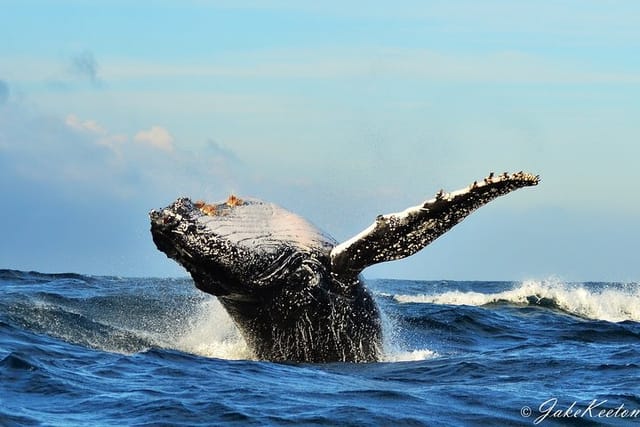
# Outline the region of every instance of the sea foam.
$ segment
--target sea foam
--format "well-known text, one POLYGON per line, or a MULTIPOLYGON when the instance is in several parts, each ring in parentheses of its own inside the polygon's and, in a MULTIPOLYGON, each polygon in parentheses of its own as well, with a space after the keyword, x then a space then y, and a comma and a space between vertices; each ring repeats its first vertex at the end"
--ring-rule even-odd
POLYGON ((529 280, 515 285, 512 289, 501 292, 493 293, 450 291, 438 294, 404 295, 395 295, 394 299, 401 303, 425 303, 447 305, 457 305, 480 306, 496 303, 509 303, 519 305, 541 305, 552 306, 573 315, 589 319, 614 322, 631 321, 640 321, 640 286, 636 284, 572 284, 554 280, 537 281, 529 280))

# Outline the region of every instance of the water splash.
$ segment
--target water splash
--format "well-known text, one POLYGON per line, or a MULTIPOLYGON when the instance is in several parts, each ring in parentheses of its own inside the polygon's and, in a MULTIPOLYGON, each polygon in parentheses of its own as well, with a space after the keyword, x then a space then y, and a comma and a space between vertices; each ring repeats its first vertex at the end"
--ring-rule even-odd
POLYGON ((438 353, 428 349, 420 349, 416 350, 403 351, 399 350, 394 352, 384 354, 381 361, 388 362, 396 362, 419 361, 426 360, 435 358, 439 356, 438 353))
POLYGON ((383 343, 381 362, 397 362, 418 361, 430 359, 440 356, 435 352, 428 349, 408 349, 403 337, 401 329, 396 319, 383 310, 381 310, 381 318, 383 334, 383 343))
POLYGON ((254 359, 253 355, 238 329, 219 301, 212 297, 203 299, 192 314, 187 327, 184 332, 166 345, 181 351, 209 357, 234 360, 249 359, 254 359))

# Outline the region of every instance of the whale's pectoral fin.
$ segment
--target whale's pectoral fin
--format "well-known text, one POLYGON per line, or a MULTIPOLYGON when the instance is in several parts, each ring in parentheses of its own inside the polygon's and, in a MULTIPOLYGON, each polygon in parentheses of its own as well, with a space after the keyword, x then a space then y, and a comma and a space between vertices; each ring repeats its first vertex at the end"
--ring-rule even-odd
POLYGON ((539 177, 526 173, 520 172, 510 175, 506 173, 499 176, 490 175, 481 182, 475 182, 467 188, 450 193, 446 193, 442 190, 433 198, 420 205, 409 208, 402 212, 378 216, 375 222, 361 233, 333 248, 331 255, 332 271, 342 274, 357 274, 368 266, 382 262, 400 259, 414 254, 450 229, 478 208, 496 198, 522 187, 538 185, 539 177))

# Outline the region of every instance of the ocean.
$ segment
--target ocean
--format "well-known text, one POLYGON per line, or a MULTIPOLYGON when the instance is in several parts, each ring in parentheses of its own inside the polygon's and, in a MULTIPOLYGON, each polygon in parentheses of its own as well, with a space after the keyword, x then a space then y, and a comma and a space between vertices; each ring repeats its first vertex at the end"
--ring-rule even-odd
POLYGON ((384 314, 385 352, 382 362, 361 364, 347 363, 316 364, 274 363, 254 359, 233 324, 215 298, 196 290, 190 279, 102 277, 0 270, 0 426, 101 426, 330 425, 358 426, 425 425, 640 425, 640 285, 633 283, 564 283, 558 280, 515 282, 370 280, 368 284, 384 314))

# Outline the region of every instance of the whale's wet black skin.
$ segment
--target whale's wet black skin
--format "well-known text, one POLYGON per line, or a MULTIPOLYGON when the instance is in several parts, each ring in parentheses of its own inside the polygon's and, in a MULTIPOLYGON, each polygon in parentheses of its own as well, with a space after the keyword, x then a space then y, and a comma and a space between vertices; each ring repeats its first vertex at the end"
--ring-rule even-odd
POLYGON ((320 362, 369 362, 381 358, 382 330, 379 310, 360 277, 361 271, 372 264, 404 258, 417 252, 462 220, 477 208, 500 196, 522 187, 537 185, 540 177, 521 172, 514 174, 490 175, 464 189, 450 193, 440 192, 432 199, 402 212, 378 216, 373 224, 362 232, 341 244, 300 217, 273 204, 253 199, 241 200, 232 196, 225 202, 210 204, 180 198, 166 208, 150 211, 151 231, 156 247, 183 266, 190 273, 198 289, 216 296, 233 319, 257 358, 275 361, 320 362))

